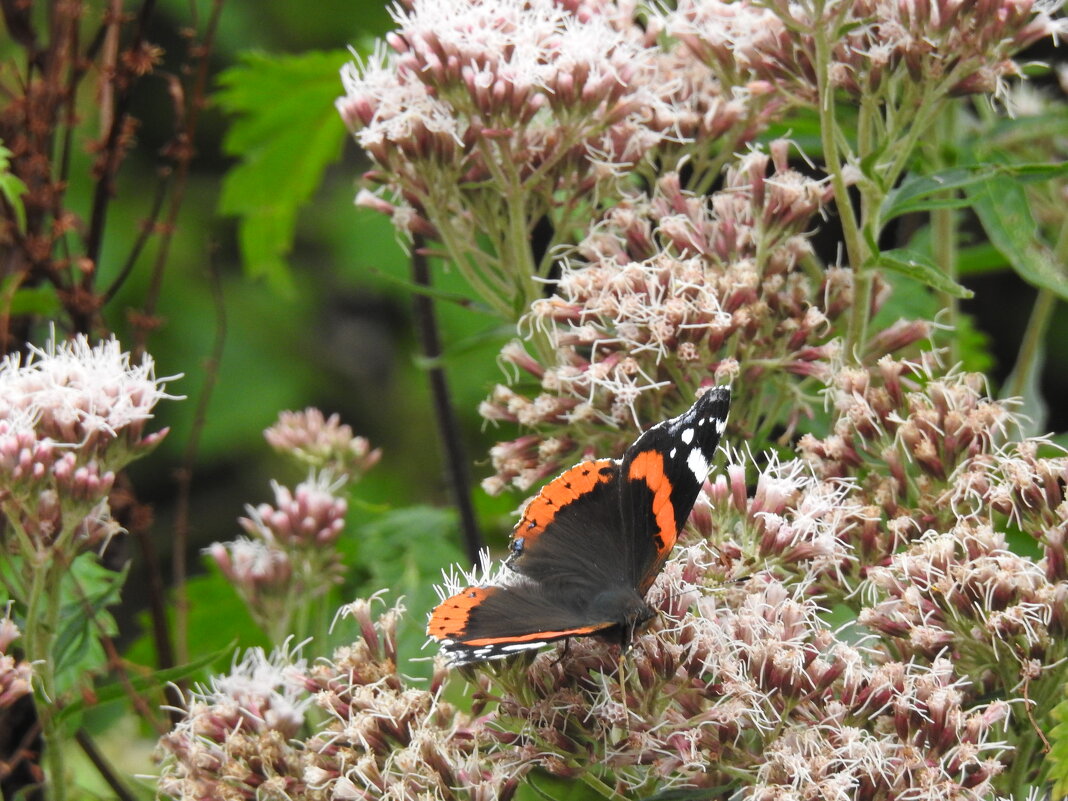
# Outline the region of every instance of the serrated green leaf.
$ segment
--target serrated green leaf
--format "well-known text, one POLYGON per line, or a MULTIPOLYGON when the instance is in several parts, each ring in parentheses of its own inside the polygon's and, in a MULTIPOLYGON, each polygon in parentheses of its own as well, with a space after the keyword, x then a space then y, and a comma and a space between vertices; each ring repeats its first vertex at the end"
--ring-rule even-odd
POLYGON ((255 54, 244 55, 243 63, 222 73, 215 100, 223 109, 236 117, 224 141, 225 152, 241 159, 224 177, 219 204, 220 213, 239 217, 239 244, 246 270, 250 275, 264 278, 275 291, 290 292, 293 279, 286 258, 293 244, 298 211, 319 186, 325 167, 337 160, 346 132, 333 103, 342 91, 337 71, 352 55, 342 50, 278 57, 255 54))
POLYGON ((999 176, 970 186, 966 191, 989 239, 1023 280, 1035 287, 1049 290, 1062 300, 1068 300, 1068 278, 1061 271, 1048 247, 1040 239, 1037 225, 1032 215, 1025 191, 1015 179, 999 176))
POLYGON ((887 269, 915 279, 937 291, 959 298, 971 298, 974 293, 951 279, 932 261, 924 254, 908 249, 893 249, 879 253, 870 260, 867 266, 887 269))
POLYGON ((128 566, 117 572, 101 565, 94 553, 83 553, 74 559, 68 572, 63 575, 61 586, 61 603, 56 637, 51 648, 58 691, 63 694, 76 687, 88 677, 106 664, 106 656, 101 641, 101 636, 113 636, 117 631, 117 626, 107 607, 118 603, 126 578, 128 566))
POLYGON ((950 197, 935 197, 940 193, 949 190, 962 190, 979 185, 995 177, 1010 178, 1019 181, 1038 181, 1068 175, 1068 163, 1042 163, 1008 164, 990 163, 971 166, 950 168, 930 175, 912 176, 905 179, 899 186, 887 193, 880 212, 880 218, 884 224, 895 217, 905 214, 942 208, 958 208, 971 205, 971 199, 957 195, 950 197))

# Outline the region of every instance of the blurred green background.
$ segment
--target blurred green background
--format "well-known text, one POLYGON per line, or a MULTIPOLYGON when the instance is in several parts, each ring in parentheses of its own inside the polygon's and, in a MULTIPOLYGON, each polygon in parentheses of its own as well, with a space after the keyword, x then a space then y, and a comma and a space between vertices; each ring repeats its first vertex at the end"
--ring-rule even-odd
MULTIPOLYGON (((326 0, 313 4, 271 0, 226 0, 212 54, 208 99, 194 144, 197 152, 164 277, 159 327, 147 341, 160 375, 184 374, 167 386, 186 400, 160 404, 158 423, 172 428, 162 447, 130 470, 137 496, 154 508, 153 536, 168 576, 176 510, 176 471, 189 454, 215 346, 221 341, 221 356, 194 452, 187 557, 191 571, 190 656, 218 651, 236 639, 242 645, 262 643, 232 589, 206 568, 199 551, 213 541, 235 539, 245 504, 271 501, 270 479, 292 485, 303 479, 271 453, 261 434, 283 410, 313 406, 334 413, 384 451, 382 461, 356 488, 345 539, 352 574, 344 593, 368 592, 382 585, 407 596, 412 624, 404 639, 408 654, 417 653, 426 612, 435 598, 429 582, 461 555, 427 389, 413 329, 408 259, 388 219, 353 205, 359 177, 370 166, 345 131, 331 104, 342 91, 338 70, 350 58, 349 45, 367 54, 373 41, 392 27, 385 3, 374 0, 326 0), (251 93, 231 70, 273 70, 262 54, 295 58, 286 70, 251 93), (287 205, 305 189, 311 196, 296 211, 293 251, 275 248, 275 235, 287 241, 287 205), (271 109, 265 128, 241 129, 241 112, 271 109), (242 250, 235 209, 251 218, 242 250), (249 162, 258 166, 250 175, 232 171, 249 162), (316 167, 319 159, 330 161, 320 183, 316 167), (212 273, 220 277, 221 305, 213 289, 212 273)), ((516 432, 483 426, 476 406, 504 376, 494 357, 513 332, 499 329, 496 319, 451 304, 438 304, 449 377, 472 468, 481 527, 491 545, 504 543, 520 496, 488 497, 476 484, 489 473, 488 448, 516 432)), ((152 77, 138 84, 131 112, 140 120, 136 146, 120 171, 104 241, 99 287, 116 277, 154 200, 159 152, 173 134, 174 121, 165 81, 152 77)), ((995 382, 1011 367, 1035 292, 997 264, 988 272, 963 278, 977 296, 965 306, 987 338, 995 382)), ((182 28, 201 25, 212 7, 204 0, 159 0, 148 38, 166 51, 160 72, 179 72, 186 57, 182 28)), ((142 635, 147 592, 137 547, 121 541, 111 559, 134 561, 119 617, 123 644, 136 662, 154 663, 150 640, 142 635)), ((129 312, 144 304, 158 243, 149 245, 120 292, 104 310, 105 323, 125 342, 131 335, 129 312)), ((1068 323, 1061 303, 1049 337, 1043 393, 1050 403, 1052 431, 1067 428, 1063 403, 1068 323)), ((90 156, 77 146, 67 205, 84 217, 91 204, 90 156)), ((437 269, 435 286, 464 293, 457 275, 437 269)), ((98 731, 120 714, 106 709, 97 714, 98 731)), ((922 294, 914 313, 932 313, 929 295, 922 294)), ((15 46, 4 40, 0 55, 9 60, 15 46)))

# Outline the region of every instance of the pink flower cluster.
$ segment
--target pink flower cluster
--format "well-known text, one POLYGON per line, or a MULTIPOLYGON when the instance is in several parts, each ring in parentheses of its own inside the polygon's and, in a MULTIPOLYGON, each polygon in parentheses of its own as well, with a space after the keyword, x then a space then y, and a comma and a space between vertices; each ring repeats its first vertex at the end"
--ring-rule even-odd
POLYGON ((159 792, 173 799, 259 799, 266 796, 324 801, 328 799, 420 801, 510 801, 525 768, 507 754, 486 755, 480 748, 484 723, 459 712, 440 697, 444 673, 439 669, 426 690, 408 686, 396 663, 396 625, 403 608, 395 607, 374 618, 371 613, 373 600, 352 602, 341 611, 356 622, 359 632, 354 642, 312 666, 281 650, 268 659, 254 648, 226 677, 214 679, 210 687, 190 693, 187 716, 160 743, 159 753, 163 766, 159 792))
POLYGON ((237 590, 260 626, 278 641, 293 633, 293 620, 301 618, 300 610, 320 598, 343 577, 344 568, 334 545, 344 529, 348 501, 338 493, 346 483, 325 472, 312 475, 293 490, 272 481, 276 503, 247 507, 248 517, 238 520, 249 536, 226 542, 215 542, 205 551, 237 590))
POLYGON ((33 671, 31 665, 25 660, 16 658, 13 654, 9 653, 10 645, 20 634, 19 628, 12 619, 9 605, 0 621, 0 710, 7 708, 21 697, 32 692, 32 681, 33 671))
POLYGON ((464 208, 459 195, 442 204, 445 196, 499 176, 505 162, 515 171, 514 181, 549 187, 562 180, 587 191, 612 174, 596 165, 630 165, 662 137, 646 123, 651 109, 661 109, 665 102, 652 91, 656 63, 653 51, 633 30, 618 30, 612 18, 591 6, 581 18, 553 0, 474 2, 470 0, 418 0, 393 12, 399 28, 386 37, 392 52, 380 50, 364 66, 348 65, 341 73, 347 95, 338 100, 339 112, 379 168, 374 176, 393 185, 422 221, 413 227, 448 224, 442 212, 464 208))
POLYGON ((251 801, 265 797, 296 798, 302 792, 303 753, 292 745, 292 739, 303 730, 312 698, 304 692, 300 677, 307 665, 282 649, 267 657, 261 649, 250 649, 226 676, 213 677, 209 685, 187 693, 184 719, 159 741, 159 754, 164 763, 158 786, 159 794, 183 801, 200 801, 213 798, 251 801))
POLYGON ((1054 17, 1054 4, 1033 0, 993 0, 966 4, 956 0, 866 0, 862 2, 835 1, 813 6, 802 4, 684 0, 672 11, 664 13, 663 26, 682 41, 723 80, 760 82, 767 91, 809 104, 815 100, 817 84, 815 30, 831 31, 830 77, 834 84, 856 96, 906 92, 903 83, 935 85, 952 94, 1000 92, 1004 77, 1019 74, 1012 56, 1039 39, 1065 33, 1065 21, 1054 17))
MULTIPOLYGON (((841 354, 831 326, 852 304, 851 272, 832 268, 814 276, 797 268, 813 255, 805 234, 831 194, 828 185, 797 172, 788 164, 788 142, 773 141, 767 153, 753 149, 728 168, 724 187, 707 199, 683 190, 677 173, 663 176, 651 197, 634 196, 618 204, 578 247, 584 261, 564 264, 553 296, 533 303, 524 323, 552 349, 537 357, 517 342, 505 347, 500 357, 540 383, 538 395, 499 385, 479 410, 487 420, 515 422, 535 432, 495 446, 491 452, 495 474, 483 483, 490 493, 511 484, 523 490, 587 452, 616 453, 630 436, 605 426, 628 428, 640 421, 663 419, 687 406, 698 388, 711 382, 763 387, 761 392, 740 393, 735 416, 756 432, 785 417, 793 427, 807 408, 796 378, 828 379, 841 354)), ((929 334, 926 323, 902 323, 873 341, 869 359, 905 346, 929 334)))
POLYGON ((330 471, 335 474, 345 474, 350 482, 355 482, 378 462, 381 456, 381 449, 371 449, 369 442, 365 437, 355 436, 351 427, 341 423, 339 415, 335 413, 327 417, 318 408, 310 407, 300 412, 284 411, 279 416, 279 420, 264 432, 265 437, 274 450, 314 469, 330 471))
POLYGON ((371 448, 366 438, 354 436, 351 427, 341 424, 337 415, 326 417, 319 410, 310 408, 300 412, 283 412, 276 424, 265 431, 265 437, 274 448, 301 466, 311 466, 308 478, 293 489, 273 481, 274 502, 247 507, 248 516, 238 520, 248 536, 228 542, 215 542, 205 551, 244 599, 254 619, 278 642, 293 633, 292 624, 304 616, 302 611, 321 599, 341 579, 344 570, 336 544, 344 529, 348 505, 345 490, 378 462, 381 452, 371 448))
POLYGON ((999 701, 985 705, 974 702, 982 688, 971 687, 945 658, 924 664, 892 660, 830 632, 806 583, 789 588, 766 574, 716 588, 713 552, 702 543, 676 555, 654 587, 649 600, 662 604, 663 621, 639 639, 625 662, 596 641, 575 641, 565 655, 546 653, 499 671, 477 673, 478 698, 498 706, 486 734, 549 772, 592 782, 606 793, 645 795, 677 788, 744 786, 752 798, 833 797, 843 792, 856 799, 888 798, 938 786, 940 798, 971 799, 989 794, 1008 748, 999 730, 1008 719, 1009 705, 999 701))
POLYGON ((751 94, 745 86, 725 85, 681 44, 661 45, 659 22, 624 3, 560 3, 553 0, 416 0, 393 12, 398 28, 366 63, 344 67, 341 77, 347 94, 337 102, 341 115, 376 165, 365 178, 386 188, 388 197, 362 191, 356 201, 390 215, 398 229, 439 241, 482 299, 511 321, 540 293, 534 276, 547 277, 555 259, 547 257, 534 264, 528 233, 542 220, 553 229, 551 245, 573 243, 585 230, 585 207, 606 208, 625 191, 627 176, 661 163, 674 167, 695 148, 704 167, 710 146, 727 155, 755 137, 782 104, 778 97, 751 94))
POLYGON ((317 548, 331 545, 343 531, 348 507, 347 501, 337 494, 344 482, 334 480, 328 472, 310 477, 292 490, 273 481, 271 485, 275 496, 275 503, 247 507, 249 517, 240 519, 241 525, 249 534, 283 546, 317 548))
POLYGON ((165 379, 156 379, 152 358, 146 355, 136 366, 114 338, 91 347, 84 335, 67 342, 50 342, 44 349, 32 347, 27 360, 11 354, 0 361, 0 509, 26 537, 22 544, 41 549, 76 538, 80 548, 96 545, 115 527, 106 525, 105 502, 118 470, 159 443, 168 431, 144 432, 158 401, 175 397, 165 393, 165 379))

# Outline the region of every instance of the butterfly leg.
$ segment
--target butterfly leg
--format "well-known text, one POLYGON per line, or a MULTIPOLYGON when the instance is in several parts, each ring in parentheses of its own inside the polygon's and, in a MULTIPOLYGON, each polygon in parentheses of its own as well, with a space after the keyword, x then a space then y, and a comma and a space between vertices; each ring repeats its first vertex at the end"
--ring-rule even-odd
POLYGON ((564 647, 555 660, 551 663, 550 667, 554 667, 560 663, 569 654, 570 648, 571 638, 567 637, 564 641, 564 647))

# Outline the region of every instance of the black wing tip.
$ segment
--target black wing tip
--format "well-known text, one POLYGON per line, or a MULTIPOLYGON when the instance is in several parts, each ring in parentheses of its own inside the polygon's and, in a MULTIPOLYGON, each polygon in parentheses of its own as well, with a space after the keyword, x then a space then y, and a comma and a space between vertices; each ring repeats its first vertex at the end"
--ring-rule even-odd
POLYGON ((713 403, 729 405, 731 400, 731 390, 729 386, 715 386, 708 389, 700 396, 699 400, 704 403, 713 403))
POLYGON ((717 419, 726 419, 731 403, 731 391, 729 386, 716 386, 709 389, 696 400, 692 408, 700 414, 707 412, 717 419))

